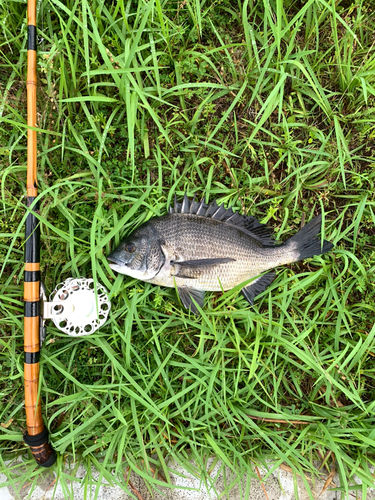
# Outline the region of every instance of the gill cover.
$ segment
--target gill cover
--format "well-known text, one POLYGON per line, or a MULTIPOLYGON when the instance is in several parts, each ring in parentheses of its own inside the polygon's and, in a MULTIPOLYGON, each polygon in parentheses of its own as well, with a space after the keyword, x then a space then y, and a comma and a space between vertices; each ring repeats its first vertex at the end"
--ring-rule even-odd
POLYGON ((117 272, 131 276, 138 279, 146 280, 151 279, 157 275, 165 261, 165 257, 162 251, 161 246, 157 232, 152 223, 148 222, 141 226, 122 241, 118 247, 106 257, 111 262, 110 267, 117 272))

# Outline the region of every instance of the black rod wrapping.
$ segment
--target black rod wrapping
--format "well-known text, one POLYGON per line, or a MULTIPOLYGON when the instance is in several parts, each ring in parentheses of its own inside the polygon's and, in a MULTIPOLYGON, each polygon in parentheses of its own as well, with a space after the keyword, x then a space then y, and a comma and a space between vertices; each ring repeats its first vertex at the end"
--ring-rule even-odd
POLYGON ((46 427, 44 427, 43 432, 42 430, 39 434, 32 436, 28 435, 26 432, 23 436, 24 441, 27 445, 35 447, 43 444, 48 442, 49 438, 49 433, 46 427))
POLYGON ((40 301, 36 301, 34 302, 24 302, 24 316, 27 317, 35 317, 40 316, 41 307, 40 306, 40 301))
POLYGON ((51 454, 49 459, 45 462, 43 463, 39 463, 40 466, 45 468, 49 468, 50 467, 55 463, 57 459, 57 455, 55 451, 52 448, 50 444, 48 444, 48 446, 51 450, 51 454))
POLYGON ((24 352, 24 363, 29 364, 34 364, 39 362, 40 358, 40 351, 31 353, 27 352, 24 352))
POLYGON ((28 50, 34 50, 36 51, 37 46, 36 27, 37 26, 32 25, 28 25, 28 50))
POLYGON ((36 282, 40 281, 41 275, 40 276, 40 271, 25 271, 24 277, 24 281, 27 282, 36 282))
MULTIPOLYGON (((29 213, 26 219, 25 240, 25 263, 40 263, 40 227, 39 222, 33 213, 29 213)), ((27 206, 29 207, 35 199, 35 197, 27 197, 27 206)), ((33 210, 36 211, 39 209, 38 204, 33 206, 33 210)))

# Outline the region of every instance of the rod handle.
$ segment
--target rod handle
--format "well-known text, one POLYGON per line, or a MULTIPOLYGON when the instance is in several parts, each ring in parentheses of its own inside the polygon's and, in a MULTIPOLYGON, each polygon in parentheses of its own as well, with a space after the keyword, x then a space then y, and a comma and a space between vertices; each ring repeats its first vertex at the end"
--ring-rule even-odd
POLYGON ((45 427, 39 434, 31 436, 26 432, 23 437, 24 441, 30 448, 32 454, 38 465, 47 468, 52 466, 56 461, 57 457, 56 453, 51 446, 48 441, 49 433, 45 427))

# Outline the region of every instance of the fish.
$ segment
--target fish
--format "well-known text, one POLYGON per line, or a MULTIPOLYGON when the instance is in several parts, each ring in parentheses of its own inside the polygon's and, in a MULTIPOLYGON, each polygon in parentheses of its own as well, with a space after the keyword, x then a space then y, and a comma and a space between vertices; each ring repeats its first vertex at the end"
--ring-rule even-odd
POLYGON ((276 275, 274 268, 320 255, 332 250, 334 244, 318 237, 321 230, 322 218, 320 214, 313 218, 293 236, 281 244, 275 241, 272 229, 261 223, 253 216, 242 215, 223 205, 218 205, 216 200, 209 204, 189 199, 186 192, 181 203, 174 199, 174 206, 170 206, 167 214, 152 218, 140 226, 125 238, 116 249, 107 256, 110 268, 114 271, 146 282, 162 286, 176 288, 182 304, 194 314, 199 314, 198 306, 203 308, 205 291, 227 291, 242 283, 254 278, 251 282, 242 288, 242 293, 250 305, 254 305, 254 299, 270 286, 276 275))

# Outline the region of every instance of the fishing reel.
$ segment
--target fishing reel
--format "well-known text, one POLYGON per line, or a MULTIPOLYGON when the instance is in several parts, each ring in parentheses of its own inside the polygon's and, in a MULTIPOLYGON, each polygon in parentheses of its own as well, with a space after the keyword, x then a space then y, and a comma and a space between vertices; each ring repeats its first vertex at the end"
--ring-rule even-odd
POLYGON ((74 337, 89 335, 93 333, 101 327, 106 321, 111 308, 111 303, 108 297, 108 293, 105 287, 99 283, 95 284, 93 279, 85 278, 69 278, 56 286, 55 290, 50 294, 48 302, 44 283, 41 284, 41 303, 42 319, 40 331, 40 339, 41 343, 45 340, 46 330, 44 324, 47 319, 51 319, 56 327, 63 332, 74 337))

